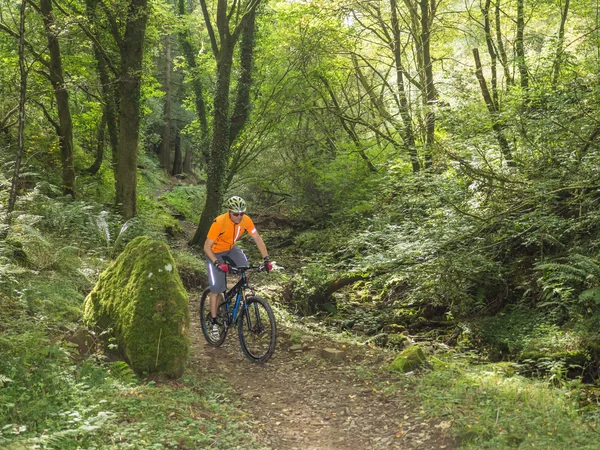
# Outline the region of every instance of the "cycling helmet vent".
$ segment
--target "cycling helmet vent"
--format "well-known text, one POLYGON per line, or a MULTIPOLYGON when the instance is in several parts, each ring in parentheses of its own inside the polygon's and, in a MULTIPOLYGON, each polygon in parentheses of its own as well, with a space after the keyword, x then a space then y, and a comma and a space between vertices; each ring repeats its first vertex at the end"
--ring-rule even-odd
POLYGON ((245 202, 241 197, 237 196, 232 196, 234 197, 229 198, 226 204, 227 207, 229 211, 241 213, 239 212, 245 212, 247 207, 245 202))

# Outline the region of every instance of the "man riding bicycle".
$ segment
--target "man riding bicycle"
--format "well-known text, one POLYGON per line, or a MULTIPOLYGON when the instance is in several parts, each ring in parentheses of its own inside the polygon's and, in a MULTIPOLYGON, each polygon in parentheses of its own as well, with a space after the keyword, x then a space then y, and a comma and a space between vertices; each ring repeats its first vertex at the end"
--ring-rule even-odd
POLYGON ((238 196, 233 196, 226 203, 228 211, 215 219, 208 233, 203 249, 206 255, 210 289, 210 304, 212 324, 211 337, 217 341, 219 337, 219 328, 217 322, 217 299, 219 294, 226 291, 226 274, 229 270, 228 262, 237 267, 248 266, 248 260, 244 253, 235 243, 240 236, 246 231, 252 236, 264 260, 265 270, 270 271, 272 267, 265 244, 255 227, 253 222, 245 213, 247 208, 245 200, 238 196))

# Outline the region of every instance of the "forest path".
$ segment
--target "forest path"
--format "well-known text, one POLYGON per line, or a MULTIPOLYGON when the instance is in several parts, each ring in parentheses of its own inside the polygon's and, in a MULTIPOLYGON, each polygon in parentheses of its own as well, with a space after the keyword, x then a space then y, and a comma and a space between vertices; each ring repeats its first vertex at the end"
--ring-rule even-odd
MULTIPOLYGON (((217 377, 223 377, 234 391, 234 396, 241 402, 240 409, 248 414, 247 421, 253 424, 253 430, 261 447, 276 450, 403 450, 453 449, 457 447, 450 435, 447 422, 427 419, 419 404, 404 393, 407 388, 401 387, 394 392, 394 386, 402 385, 388 373, 376 369, 389 363, 394 355, 377 348, 345 344, 343 361, 334 361, 323 358, 320 353, 326 348, 341 349, 341 344, 318 335, 305 334, 300 345, 289 337, 292 330, 286 330, 278 323, 278 340, 274 356, 265 364, 252 363, 242 354, 236 329, 230 329, 224 344, 219 348, 213 348, 205 341, 199 321, 200 292, 191 292, 190 297, 192 348, 188 364, 190 369, 217 377), (375 373, 375 379, 369 378, 368 373, 375 373)), ((181 221, 186 237, 178 242, 172 243, 184 250, 196 227, 191 222, 181 221)))
POLYGON ((224 345, 219 348, 210 347, 203 337, 198 318, 199 295, 191 295, 190 300, 193 341, 189 366, 224 378, 233 388, 235 397, 241 402, 240 409, 246 413, 261 446, 278 450, 368 450, 391 449, 456 449, 446 427, 450 424, 439 421, 426 420, 418 404, 402 395, 403 388, 391 393, 392 385, 390 375, 382 375, 374 370, 378 365, 387 363, 382 352, 368 347, 347 345, 344 349, 345 357, 343 361, 332 361, 321 357, 321 349, 329 347, 342 348, 339 343, 328 342, 325 338, 312 335, 303 336, 301 345, 292 345, 285 330, 279 330, 278 346, 272 359, 264 364, 255 364, 246 359, 241 351, 236 330, 230 330, 224 345), (377 374, 377 380, 357 375, 362 367, 377 374))

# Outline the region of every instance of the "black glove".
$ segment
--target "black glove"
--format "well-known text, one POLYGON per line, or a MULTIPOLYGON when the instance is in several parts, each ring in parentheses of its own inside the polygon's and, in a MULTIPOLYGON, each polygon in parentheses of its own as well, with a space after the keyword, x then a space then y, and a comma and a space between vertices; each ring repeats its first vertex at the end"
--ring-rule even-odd
POLYGON ((265 256, 264 259, 264 267, 267 272, 270 272, 272 269, 272 264, 270 261, 269 256, 265 256))

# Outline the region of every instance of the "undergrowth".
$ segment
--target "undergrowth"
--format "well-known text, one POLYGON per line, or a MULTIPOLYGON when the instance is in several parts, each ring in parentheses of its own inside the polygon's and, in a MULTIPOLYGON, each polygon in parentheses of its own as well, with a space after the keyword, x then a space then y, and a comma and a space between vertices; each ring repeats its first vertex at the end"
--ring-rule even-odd
POLYGON ((578 400, 580 393, 586 392, 577 380, 561 388, 549 388, 548 383, 542 380, 533 380, 516 374, 510 364, 473 364, 467 359, 448 354, 439 358, 432 358, 433 369, 418 377, 413 378, 411 382, 415 395, 428 414, 443 421, 465 449, 493 449, 526 448, 561 449, 571 448, 586 449, 598 449, 598 427, 600 418, 597 408, 587 413, 578 400))

